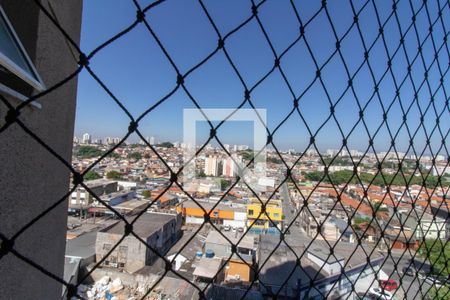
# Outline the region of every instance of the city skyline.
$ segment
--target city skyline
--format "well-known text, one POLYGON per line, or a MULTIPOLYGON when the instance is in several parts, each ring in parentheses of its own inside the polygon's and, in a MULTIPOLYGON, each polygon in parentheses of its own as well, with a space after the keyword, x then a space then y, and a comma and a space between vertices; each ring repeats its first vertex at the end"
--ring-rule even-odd
MULTIPOLYGON (((74 135, 74 141, 82 145, 83 135, 88 134, 91 136, 91 143, 89 144, 98 145, 109 145, 117 143, 121 140, 121 137, 115 136, 92 136, 88 133, 83 134, 78 136, 74 135), (115 140, 115 142, 108 143, 107 139, 115 140), (101 140, 101 144, 97 142, 101 140)), ((184 144, 182 140, 172 140, 150 136, 146 136, 145 139, 151 145, 157 145, 161 143, 168 142, 180 147, 184 144)), ((416 155, 410 151, 408 153, 404 152, 400 149, 397 151, 391 150, 389 152, 387 147, 386 149, 377 149, 376 153, 385 153, 390 152, 399 154, 400 158, 405 155, 413 157, 416 155)), ((340 149, 340 148, 317 147, 321 153, 326 153, 331 156, 335 156, 340 149), (334 153, 330 155, 331 151, 334 153)), ((233 143, 223 143, 224 147, 237 146, 242 148, 238 150, 246 150, 242 147, 246 147, 247 149, 254 150, 249 144, 233 143)), ((287 152, 294 151, 299 153, 304 152, 306 148, 300 149, 293 147, 285 147, 277 149, 283 152, 287 152)), ((138 136, 134 139, 128 139, 124 142, 128 144, 137 144, 146 145, 138 136)), ((352 148, 349 147, 350 152, 355 151, 359 153, 358 155, 350 154, 353 156, 360 156, 364 153, 366 149, 352 148)), ((219 150, 222 149, 220 145, 216 142, 211 142, 206 144, 219 150)), ((442 151, 438 153, 433 153, 435 156, 446 157, 445 151, 442 151)), ((274 151, 274 148, 270 145, 266 146, 266 150, 274 151)), ((431 155, 430 151, 425 151, 422 156, 427 156, 431 155)), ((343 148, 339 153, 348 153, 347 148, 343 148)), ((366 152, 369 154, 374 152, 371 148, 366 152)), ((315 149, 310 147, 308 151, 314 151, 315 149)), ((196 148, 203 146, 198 144, 197 144, 196 148)), ((420 156, 421 152, 417 154, 420 156)))
MULTIPOLYGON (((430 89, 420 88, 415 99, 412 84, 419 86, 423 78, 423 68, 418 64, 413 64, 410 78, 407 77, 407 65, 401 53, 394 58, 391 70, 396 77, 407 79, 400 90, 401 99, 396 98, 396 90, 386 75, 380 83, 378 92, 374 94, 374 84, 366 63, 353 79, 354 92, 348 90, 348 79, 341 60, 336 53, 320 73, 325 86, 314 80, 316 75, 314 63, 303 42, 299 42, 279 61, 297 98, 310 82, 315 82, 299 100, 299 109, 307 126, 296 112, 274 133, 274 140, 279 147, 302 149, 308 145, 312 133, 321 127, 315 139, 319 148, 339 148, 342 143, 341 129, 345 135, 351 132, 347 142, 350 148, 360 148, 370 140, 365 125, 371 136, 377 133, 373 141, 377 152, 388 149, 397 130, 396 146, 403 151, 409 146, 409 135, 414 136, 416 152, 421 152, 431 131, 436 125, 436 116, 432 109, 426 110, 422 124, 431 130, 425 132, 421 126, 421 115, 429 103, 430 94, 434 93, 437 114, 445 109, 445 97, 439 87, 438 72, 429 72, 430 89), (335 104, 333 110, 338 123, 331 117, 325 125, 320 127, 330 116, 330 101, 335 104), (360 121, 359 102, 364 109, 364 122, 360 121), (409 113, 403 126, 402 108, 409 113), (385 123, 381 104, 388 111, 385 123)), ((90 61, 90 67, 105 83, 135 118, 175 87, 177 76, 155 41, 142 26, 138 25, 136 29, 102 51, 100 56, 90 61)), ((199 5, 187 3, 175 4, 168 2, 147 13, 150 22, 182 74, 217 47, 217 37, 199 5), (185 26, 174 26, 170 19, 176 19, 185 26)), ((100 136, 125 136, 130 120, 84 69, 79 78, 77 114, 75 132, 77 136, 87 131, 100 136)), ((185 86, 202 108, 236 108, 244 99, 244 88, 223 54, 219 53, 185 79, 185 86)), ((273 66, 273 56, 257 24, 251 23, 239 33, 239 42, 229 39, 226 46, 246 85, 250 88, 273 66)), ((86 2, 84 9, 81 46, 87 52, 126 26, 136 15, 132 3, 118 3, 105 13, 101 8, 105 1, 86 2)), ((138 124, 143 136, 159 135, 162 140, 182 141, 182 109, 195 107, 184 90, 179 89, 138 124)), ((267 126, 272 132, 293 109, 293 98, 280 73, 275 71, 251 92, 251 99, 256 108, 268 109, 267 126)), ((298 36, 298 23, 288 4, 275 5, 268 2, 260 15, 268 30, 279 54, 298 36)), ((330 31, 320 30, 329 25, 326 19, 319 19, 304 31, 319 66, 335 51, 335 39, 330 31)), ((234 2, 229 5, 208 2, 207 7, 217 19, 219 29, 224 35, 251 13, 251 4, 242 2, 234 2), (226 13, 230 9, 236 12, 230 15, 226 13)), ((352 74, 364 61, 364 50, 359 36, 351 34, 340 44, 346 64, 352 74)), ((382 44, 379 39, 368 59, 377 82, 388 69, 387 59, 382 53, 382 44)), ((328 7, 341 17, 333 21, 340 36, 351 24, 345 21, 353 19, 351 7, 347 3, 340 5, 331 2, 328 7)), ((373 22, 364 23, 365 19, 375 18, 373 9, 367 9, 361 19, 365 27, 365 37, 368 44, 377 37, 378 29, 373 22)), ((232 130, 218 130, 218 135, 230 143, 244 144, 247 140, 242 135, 246 127, 242 125, 237 136, 232 130)), ((320 7, 320 3, 307 3, 302 6, 301 17, 306 20, 320 7)), ((429 141, 433 151, 439 149, 443 137, 435 129, 429 141)), ((385 34, 398 35, 395 23, 388 23, 384 28, 385 34)), ((400 20, 410 19, 408 6, 398 8, 400 20)), ((444 136, 450 126, 450 120, 444 117, 439 124, 444 136)), ((409 35, 404 43, 415 43, 414 37, 409 35)), ((434 50, 428 47, 422 50, 425 56, 434 50)), ((379 3, 381 9, 390 7, 389 3, 379 3)), ((243 108, 251 108, 247 102, 243 108)))

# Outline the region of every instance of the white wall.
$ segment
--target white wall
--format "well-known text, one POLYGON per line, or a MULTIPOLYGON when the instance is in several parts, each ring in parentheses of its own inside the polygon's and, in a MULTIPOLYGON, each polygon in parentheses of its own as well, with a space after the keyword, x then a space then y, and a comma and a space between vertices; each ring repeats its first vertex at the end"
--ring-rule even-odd
POLYGON ((246 221, 242 220, 224 220, 223 223, 223 225, 227 226, 236 227, 240 227, 245 228, 246 221))
POLYGON ((247 220, 247 213, 245 212, 236 212, 235 210, 234 215, 234 220, 245 221, 247 220))
POLYGON ((186 216, 186 224, 202 224, 204 222, 204 218, 190 216, 186 216))

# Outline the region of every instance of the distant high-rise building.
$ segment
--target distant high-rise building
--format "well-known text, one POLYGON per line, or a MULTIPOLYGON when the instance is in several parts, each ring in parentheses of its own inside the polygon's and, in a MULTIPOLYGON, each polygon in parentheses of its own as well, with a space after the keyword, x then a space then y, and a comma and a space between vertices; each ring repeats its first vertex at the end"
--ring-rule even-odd
POLYGON ((351 156, 355 157, 363 155, 362 154, 360 151, 356 150, 350 150, 350 152, 351 156))
POLYGON ((150 137, 149 141, 150 145, 153 145, 151 146, 155 145, 155 139, 152 135, 152 137, 150 137))
POLYGON ((95 139, 94 142, 94 144, 100 145, 104 144, 103 143, 102 139, 98 138, 100 139, 95 139))
POLYGON ((344 157, 349 156, 349 152, 345 149, 342 149, 342 150, 339 154, 340 157, 344 157))
POLYGON ((238 149, 238 146, 236 145, 233 146, 233 150, 235 153, 238 149))
POLYGON ((223 176, 232 177, 237 173, 237 169, 236 164, 232 158, 230 157, 228 157, 222 160, 222 171, 221 173, 223 176))
POLYGON ((117 137, 116 137, 112 139, 112 143, 114 144, 118 144, 119 143, 121 139, 117 137))
POLYGON ((317 156, 318 154, 316 150, 314 149, 309 149, 306 151, 306 155, 309 156, 317 156))
POLYGON ((225 144, 223 145, 226 151, 229 152, 230 152, 230 145, 229 144, 225 144))
POLYGON ((83 133, 82 139, 82 143, 85 144, 90 144, 91 142, 91 137, 89 133, 85 133, 84 135, 83 133))
POLYGON ((209 156, 205 159, 205 163, 204 172, 207 176, 218 176, 219 174, 219 161, 217 157, 215 156, 209 156))
POLYGON ((333 149, 329 149, 326 151, 326 155, 329 156, 335 156, 337 154, 338 150, 333 149))
POLYGON ((76 145, 77 144, 79 143, 79 139, 76 137, 74 137, 73 141, 76 145))
POLYGON ((443 155, 437 155, 436 157, 436 161, 445 161, 445 156, 443 155))

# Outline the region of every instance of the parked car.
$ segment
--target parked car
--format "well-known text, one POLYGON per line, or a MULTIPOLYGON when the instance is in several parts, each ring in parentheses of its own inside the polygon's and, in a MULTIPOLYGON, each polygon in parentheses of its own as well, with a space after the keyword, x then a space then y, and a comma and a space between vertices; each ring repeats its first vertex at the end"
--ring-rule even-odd
POLYGON ((387 291, 391 291, 396 289, 398 288, 398 284, 395 280, 391 279, 387 279, 389 280, 380 280, 380 287, 385 290, 387 291))
POLYGON ((433 285, 438 288, 440 288, 443 284, 437 277, 433 275, 430 275, 425 278, 425 282, 426 282, 431 285, 433 285))
POLYGON ((417 272, 417 277, 420 279, 426 279, 427 275, 425 272, 421 271, 417 272))
POLYGON ((405 275, 411 276, 415 276, 416 274, 416 270, 414 268, 410 267, 409 268, 405 267, 404 266, 403 270, 402 270, 405 275))
POLYGON ((371 287, 368 294, 371 296, 375 296, 377 299, 390 300, 391 300, 393 296, 392 293, 389 292, 382 289, 383 288, 371 287))
POLYGON ((238 232, 242 232, 240 233, 244 232, 244 228, 240 227, 238 228, 238 232))
POLYGON ((223 227, 224 231, 230 231, 231 230, 231 226, 227 225, 223 227))

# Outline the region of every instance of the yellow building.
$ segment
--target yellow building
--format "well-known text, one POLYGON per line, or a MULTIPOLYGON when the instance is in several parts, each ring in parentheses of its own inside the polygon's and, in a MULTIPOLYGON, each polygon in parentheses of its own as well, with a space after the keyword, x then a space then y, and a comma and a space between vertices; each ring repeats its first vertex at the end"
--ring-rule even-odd
POLYGON ((260 230, 265 230, 271 227, 277 227, 282 230, 282 226, 284 218, 281 200, 272 199, 268 202, 267 199, 261 199, 262 202, 265 203, 266 209, 265 208, 266 213, 261 213, 262 204, 259 200, 255 198, 251 198, 249 204, 247 204, 247 227, 254 223, 251 229, 260 230), (270 222, 273 221, 273 224, 270 222))

